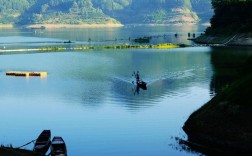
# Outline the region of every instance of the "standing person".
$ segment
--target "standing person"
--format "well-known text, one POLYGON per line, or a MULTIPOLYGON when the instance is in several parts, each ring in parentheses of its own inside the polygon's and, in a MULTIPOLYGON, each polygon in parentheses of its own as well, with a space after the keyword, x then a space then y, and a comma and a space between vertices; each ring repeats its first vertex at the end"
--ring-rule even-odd
POLYGON ((136 75, 135 75, 137 83, 141 82, 140 81, 140 78, 139 71, 137 71, 136 75))

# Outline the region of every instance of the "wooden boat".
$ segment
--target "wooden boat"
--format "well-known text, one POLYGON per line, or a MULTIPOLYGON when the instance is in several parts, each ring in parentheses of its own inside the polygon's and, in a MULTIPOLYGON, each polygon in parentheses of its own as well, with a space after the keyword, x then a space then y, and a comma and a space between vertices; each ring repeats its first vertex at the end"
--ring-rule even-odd
POLYGON ((42 132, 37 139, 34 145, 34 146, 33 150, 40 153, 45 154, 48 150, 51 144, 51 131, 49 130, 43 130, 42 132))
POLYGON ((62 137, 56 136, 58 137, 54 137, 52 141, 51 148, 51 156, 67 156, 67 152, 66 145, 62 137))
POLYGON ((30 27, 30 29, 41 29, 42 30, 47 28, 44 26, 40 26, 42 27, 30 27))
POLYGON ((137 80, 137 87, 138 87, 144 90, 147 90, 147 83, 143 81, 139 80, 138 82, 137 80))

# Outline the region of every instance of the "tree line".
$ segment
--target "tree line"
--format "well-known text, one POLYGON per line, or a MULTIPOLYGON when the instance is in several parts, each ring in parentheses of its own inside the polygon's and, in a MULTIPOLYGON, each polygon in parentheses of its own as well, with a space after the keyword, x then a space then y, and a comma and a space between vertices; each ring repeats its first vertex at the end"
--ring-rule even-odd
POLYGON ((212 4, 214 11, 215 15, 212 17, 211 22, 211 27, 207 29, 206 33, 209 34, 222 34, 224 33, 229 34, 233 34, 245 32, 251 32, 252 30, 252 24, 251 26, 252 20, 252 0, 212 0, 212 4))

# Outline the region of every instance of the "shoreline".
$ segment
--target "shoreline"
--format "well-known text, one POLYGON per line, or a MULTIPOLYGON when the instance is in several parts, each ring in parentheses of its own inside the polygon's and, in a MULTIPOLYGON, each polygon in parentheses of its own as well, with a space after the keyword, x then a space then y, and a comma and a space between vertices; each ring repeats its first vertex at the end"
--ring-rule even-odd
POLYGON ((0 24, 0 28, 14 28, 14 25, 12 24, 0 24))
POLYGON ((126 24, 126 26, 194 26, 198 24, 201 24, 199 23, 169 23, 165 24, 151 23, 146 23, 148 24, 142 23, 133 23, 131 24, 126 24))
POLYGON ((52 29, 69 28, 116 28, 125 26, 122 24, 107 23, 109 24, 35 24, 23 26, 24 27, 30 29, 52 29))
POLYGON ((191 39, 192 41, 198 44, 203 44, 213 46, 252 46, 252 34, 237 33, 239 34, 225 35, 203 35, 198 37, 194 39, 191 39))
POLYGON ((36 29, 54 29, 71 28, 118 28, 126 26, 148 26, 152 27, 159 26, 180 26, 178 27, 185 26, 191 26, 200 25, 204 26, 204 23, 170 23, 165 24, 149 23, 148 24, 140 23, 125 24, 117 23, 107 23, 105 24, 38 24, 22 25, 6 24, 0 24, 0 28, 19 28, 36 29))

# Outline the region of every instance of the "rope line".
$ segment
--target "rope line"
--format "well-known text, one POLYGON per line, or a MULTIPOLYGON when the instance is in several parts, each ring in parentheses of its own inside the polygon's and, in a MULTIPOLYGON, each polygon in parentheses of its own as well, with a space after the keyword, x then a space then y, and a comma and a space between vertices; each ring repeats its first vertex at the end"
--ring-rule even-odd
POLYGON ((33 142, 37 140, 36 139, 34 140, 33 140, 19 147, 16 147, 19 149, 28 145, 32 143, 35 143, 33 142))

